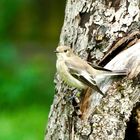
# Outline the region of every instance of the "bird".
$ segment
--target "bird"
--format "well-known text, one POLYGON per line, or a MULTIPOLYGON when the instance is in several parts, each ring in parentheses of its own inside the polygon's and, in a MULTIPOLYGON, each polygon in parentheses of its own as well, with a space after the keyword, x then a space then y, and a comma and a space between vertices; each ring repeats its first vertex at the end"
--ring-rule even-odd
POLYGON ((127 75, 127 74, 126 70, 120 70, 114 71, 116 70, 110 70, 97 65, 94 65, 83 59, 78 56, 79 55, 74 54, 73 50, 69 46, 65 46, 61 45, 63 46, 58 46, 55 51, 56 55, 57 55, 56 68, 58 73, 62 80, 70 86, 80 89, 86 89, 89 87, 100 93, 103 97, 104 95, 104 94, 100 89, 97 84, 96 77, 102 75, 123 75, 127 75))

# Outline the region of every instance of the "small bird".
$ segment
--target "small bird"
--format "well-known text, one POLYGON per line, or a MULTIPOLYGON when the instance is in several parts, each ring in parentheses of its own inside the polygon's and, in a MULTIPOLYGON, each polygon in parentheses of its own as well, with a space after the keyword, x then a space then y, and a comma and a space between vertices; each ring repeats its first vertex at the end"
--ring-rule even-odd
POLYGON ((127 74, 126 70, 115 71, 109 70, 99 66, 92 65, 86 61, 82 59, 78 56, 74 54, 71 48, 67 46, 58 46, 56 49, 55 53, 57 54, 57 59, 56 66, 58 73, 64 82, 65 82, 69 85, 73 87, 75 87, 79 89, 85 89, 89 87, 97 91, 102 95, 104 95, 104 94, 100 89, 96 83, 96 77, 100 75, 125 75, 127 74))

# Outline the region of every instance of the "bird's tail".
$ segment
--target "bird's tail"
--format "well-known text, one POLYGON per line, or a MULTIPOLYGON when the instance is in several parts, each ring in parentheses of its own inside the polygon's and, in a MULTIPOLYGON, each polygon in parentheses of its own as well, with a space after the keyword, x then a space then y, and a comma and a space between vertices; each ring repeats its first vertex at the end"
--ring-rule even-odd
POLYGON ((106 72, 105 75, 127 75, 128 73, 127 69, 123 69, 125 70, 111 70, 110 72, 106 72))
POLYGON ((90 63, 87 63, 95 69, 99 71, 97 72, 101 71, 100 72, 105 74, 103 75, 127 75, 128 74, 128 70, 127 69, 119 70, 111 70, 97 65, 94 65, 90 63))

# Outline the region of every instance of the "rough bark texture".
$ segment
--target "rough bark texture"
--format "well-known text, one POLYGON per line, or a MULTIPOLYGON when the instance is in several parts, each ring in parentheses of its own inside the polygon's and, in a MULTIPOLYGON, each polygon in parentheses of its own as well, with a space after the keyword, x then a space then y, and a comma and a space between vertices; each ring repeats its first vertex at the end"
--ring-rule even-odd
MULTIPOLYGON (((123 77, 102 77, 103 81, 99 79, 98 83, 101 89, 106 95, 105 99, 98 93, 89 89, 86 91, 82 91, 74 90, 63 83, 58 74, 56 74, 55 82, 56 84, 56 94, 50 111, 47 129, 45 136, 45 140, 120 140, 125 138, 125 132, 132 110, 139 101, 140 95, 140 78, 139 74, 140 70, 140 44, 135 35, 139 35, 140 23, 140 5, 139 0, 75 0, 68 0, 66 5, 64 25, 63 26, 60 38, 60 45, 67 45, 73 47, 76 54, 82 58, 95 64, 99 64, 111 69, 122 69, 127 68, 129 71, 129 76, 123 77), (125 48, 119 55, 118 53, 125 48), (126 49, 127 45, 130 48, 126 49), (130 46, 136 43, 136 45, 130 46)), ((139 123, 139 110, 137 112, 137 120, 139 123)), ((138 132, 140 125, 138 125, 138 132)))

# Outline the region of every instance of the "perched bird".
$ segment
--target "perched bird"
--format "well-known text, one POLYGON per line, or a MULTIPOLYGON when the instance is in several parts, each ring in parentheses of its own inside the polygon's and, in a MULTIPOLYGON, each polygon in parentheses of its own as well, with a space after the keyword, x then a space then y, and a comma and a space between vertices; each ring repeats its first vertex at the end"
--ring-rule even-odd
POLYGON ((128 73, 124 70, 116 71, 109 70, 99 66, 90 65, 88 62, 82 59, 78 56, 74 54, 71 48, 67 46, 58 46, 56 49, 55 53, 57 54, 57 59, 56 66, 58 73, 64 82, 65 82, 69 85, 73 87, 75 87, 79 89, 85 89, 88 87, 89 87, 97 91, 102 95, 104 95, 104 94, 97 85, 96 82, 96 77, 100 75, 125 75, 128 73))

